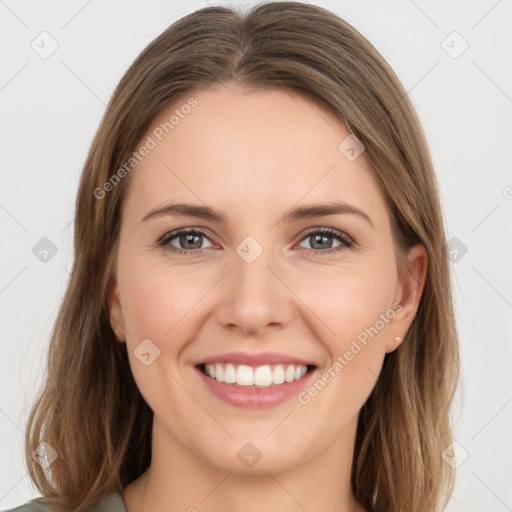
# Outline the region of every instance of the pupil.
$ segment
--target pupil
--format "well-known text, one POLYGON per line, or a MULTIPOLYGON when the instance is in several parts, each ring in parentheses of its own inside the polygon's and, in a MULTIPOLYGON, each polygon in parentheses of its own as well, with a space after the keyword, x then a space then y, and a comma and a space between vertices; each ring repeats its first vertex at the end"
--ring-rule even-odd
POLYGON ((190 248, 194 248, 192 249, 200 248, 201 243, 200 241, 200 237, 193 234, 185 234, 187 235, 183 235, 182 238, 181 242, 185 241, 185 245, 190 242, 194 245, 193 243, 193 239, 196 238, 197 240, 195 244, 196 245, 190 248))
MULTIPOLYGON (((319 242, 321 245, 321 239, 325 239, 323 240, 330 238, 329 236, 325 235, 318 234, 313 236, 314 240, 313 246, 316 246, 317 244, 317 242, 320 238, 320 242, 319 242)), ((320 248, 322 248, 321 246, 320 248)))

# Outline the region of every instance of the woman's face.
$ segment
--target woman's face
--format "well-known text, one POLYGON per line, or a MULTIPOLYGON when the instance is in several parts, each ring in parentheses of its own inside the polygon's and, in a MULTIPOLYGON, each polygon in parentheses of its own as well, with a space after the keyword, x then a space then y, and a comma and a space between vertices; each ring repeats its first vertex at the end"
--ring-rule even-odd
MULTIPOLYGON (((139 390, 155 414, 154 441, 161 447, 180 451, 216 467, 231 471, 283 471, 331 451, 352 449, 358 413, 376 383, 385 354, 395 349, 412 321, 419 297, 398 280, 389 217, 384 200, 362 152, 343 123, 326 110, 284 90, 253 92, 219 86, 184 96, 158 118, 141 142, 144 146, 123 206, 119 250, 109 296, 112 323, 123 326, 131 368, 139 390)), ((426 259, 419 245, 408 256, 416 260, 421 291, 426 259)))

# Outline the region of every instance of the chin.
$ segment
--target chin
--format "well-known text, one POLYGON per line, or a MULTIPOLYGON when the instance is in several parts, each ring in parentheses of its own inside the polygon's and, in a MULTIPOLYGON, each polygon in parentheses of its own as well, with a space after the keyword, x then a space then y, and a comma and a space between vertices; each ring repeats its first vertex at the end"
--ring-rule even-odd
POLYGON ((255 437, 250 440, 243 440, 239 437, 232 439, 225 443, 218 443, 222 449, 213 453, 209 450, 202 454, 209 464, 223 471, 232 472, 242 475, 252 474, 257 475, 278 474, 296 467, 300 462, 300 455, 295 447, 284 445, 282 440, 276 443, 277 439, 272 441, 265 439, 267 432, 263 435, 255 437))

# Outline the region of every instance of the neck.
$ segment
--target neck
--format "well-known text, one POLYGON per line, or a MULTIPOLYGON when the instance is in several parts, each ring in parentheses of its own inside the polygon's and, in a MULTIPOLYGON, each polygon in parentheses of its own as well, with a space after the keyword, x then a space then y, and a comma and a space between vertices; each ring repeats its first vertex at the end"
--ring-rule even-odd
POLYGON ((249 473, 219 468, 184 447, 155 416, 153 427, 151 466, 136 480, 124 489, 123 496, 128 512, 200 512, 206 510, 210 512, 223 512, 227 510, 243 510, 247 512, 273 511, 294 512, 301 509, 310 512, 366 512, 355 500, 351 489, 350 476, 355 434, 356 422, 350 425, 334 443, 315 457, 282 471, 268 471, 261 469, 256 473, 257 465, 249 473))

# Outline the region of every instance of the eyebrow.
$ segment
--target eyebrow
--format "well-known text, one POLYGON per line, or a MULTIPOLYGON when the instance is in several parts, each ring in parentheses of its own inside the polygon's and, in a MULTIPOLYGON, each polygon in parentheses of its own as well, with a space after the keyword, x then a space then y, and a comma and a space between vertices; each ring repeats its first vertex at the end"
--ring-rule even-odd
MULTIPOLYGON (((324 204, 315 204, 297 207, 292 209, 284 214, 276 223, 285 222, 290 222, 337 214, 349 214, 358 216, 366 221, 374 228, 372 220, 365 212, 354 206, 344 202, 331 202, 324 204)), ((229 223, 226 215, 207 206, 202 206, 185 203, 179 203, 175 204, 170 204, 158 207, 150 211, 142 218, 141 222, 145 221, 152 218, 173 215, 191 217, 228 225, 229 223)))

